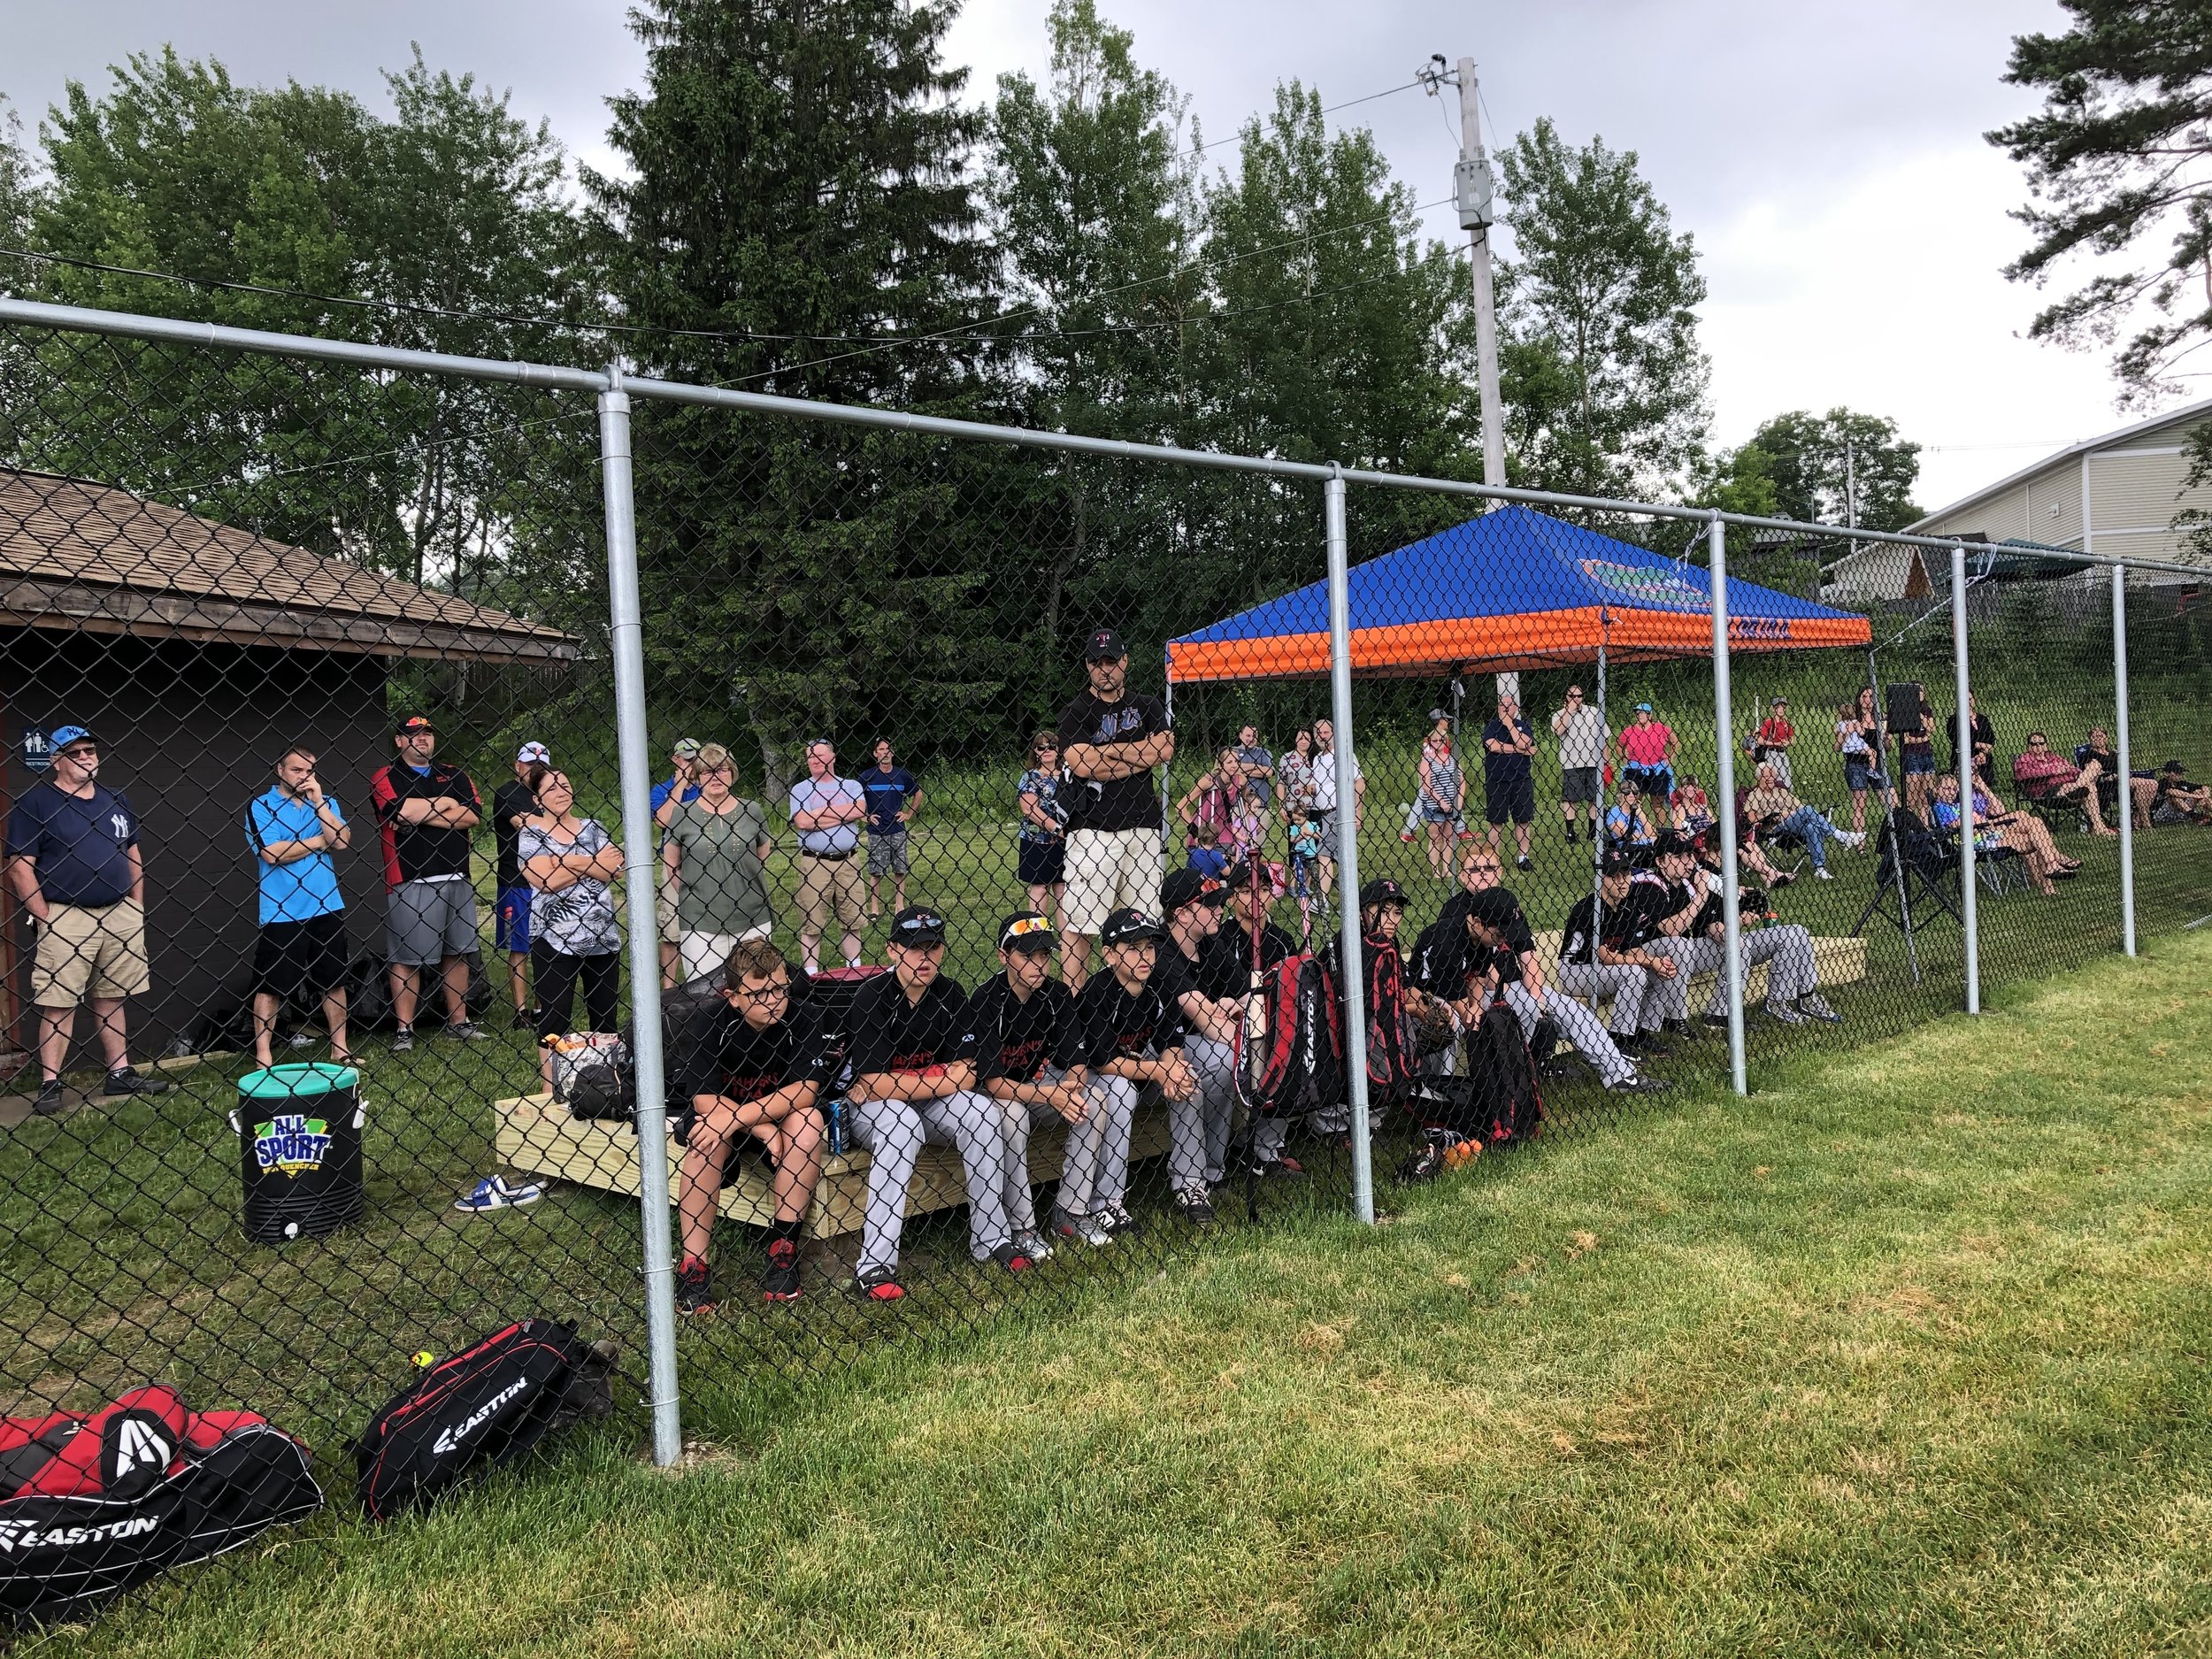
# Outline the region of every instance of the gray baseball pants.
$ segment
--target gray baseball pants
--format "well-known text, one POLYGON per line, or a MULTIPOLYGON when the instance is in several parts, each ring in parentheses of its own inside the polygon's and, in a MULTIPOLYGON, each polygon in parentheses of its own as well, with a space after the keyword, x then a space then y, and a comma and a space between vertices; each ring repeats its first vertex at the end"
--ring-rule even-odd
POLYGON ((850 1104, 855 1140, 871 1154, 860 1271, 896 1268, 912 1175, 924 1143, 957 1148, 970 1211, 971 1254, 979 1262, 1011 1238, 1002 1189, 1011 1163, 1004 1115, 998 1102, 964 1089, 941 1099, 915 1103, 895 1099, 850 1104))

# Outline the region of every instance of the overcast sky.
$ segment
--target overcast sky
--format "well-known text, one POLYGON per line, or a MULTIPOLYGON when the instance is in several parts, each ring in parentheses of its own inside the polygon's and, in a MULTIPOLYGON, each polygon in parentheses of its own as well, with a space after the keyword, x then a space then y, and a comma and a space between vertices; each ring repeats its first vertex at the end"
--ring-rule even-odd
MULTIPOLYGON (((1447 4, 1446 0, 1102 0, 1102 11, 1136 33, 1140 55, 1189 93, 1208 140, 1226 136, 1286 79, 1302 78, 1333 104, 1405 82, 1431 52, 1478 57, 1494 143, 1548 114, 1569 139, 1633 149, 1678 227, 1695 234, 1710 291, 1701 337, 1713 363, 1718 440, 1738 442, 1770 413, 1841 404, 1895 418, 1907 435, 1928 446, 1918 498, 1932 509, 2069 442, 2124 425, 2103 362, 2019 339, 2037 301, 1999 274, 2024 234, 2006 215, 2023 197, 2018 170, 1979 134, 2033 106, 1999 80, 2014 34, 2060 26, 2058 7, 2040 0, 1860 0, 1778 5, 1758 0, 1552 0, 1543 6, 1447 4)), ((614 0, 196 0, 188 7, 149 0, 10 0, 0 87, 34 122, 70 78, 102 82, 106 64, 169 40, 188 55, 219 58, 240 81, 324 82, 381 100, 378 68, 403 64, 418 40, 433 66, 467 69, 512 92, 518 111, 545 116, 573 152, 605 167, 603 98, 640 81, 643 58, 614 0)), ((1333 117, 1368 124, 1424 203, 1449 195, 1456 111, 1409 90, 1333 117)), ((970 0, 952 40, 979 96, 1008 69, 1041 67, 1045 0, 970 0)), ((1456 223, 1438 214, 1434 232, 1457 240, 1456 223)))

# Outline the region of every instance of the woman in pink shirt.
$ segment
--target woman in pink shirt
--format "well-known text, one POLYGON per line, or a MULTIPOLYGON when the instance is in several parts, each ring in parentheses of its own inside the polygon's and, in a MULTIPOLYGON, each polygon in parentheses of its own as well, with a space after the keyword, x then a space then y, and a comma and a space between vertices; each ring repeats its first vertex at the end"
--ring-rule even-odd
POLYGON ((1632 720, 1620 733, 1617 742, 1624 759, 1623 781, 1635 780, 1645 795, 1667 800, 1672 791, 1672 762, 1676 747, 1675 735, 1668 726, 1656 720, 1650 703, 1637 703, 1632 720))

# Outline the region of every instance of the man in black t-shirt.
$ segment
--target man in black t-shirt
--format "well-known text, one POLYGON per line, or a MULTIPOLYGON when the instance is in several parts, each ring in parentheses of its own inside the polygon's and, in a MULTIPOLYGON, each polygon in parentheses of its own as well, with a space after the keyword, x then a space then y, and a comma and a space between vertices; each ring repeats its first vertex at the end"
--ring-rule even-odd
POLYGON ((851 1083, 847 1092, 855 1140, 871 1154, 863 1244, 856 1276, 858 1289, 872 1300, 891 1301, 905 1295, 896 1272, 909 1189, 923 1142, 958 1148, 969 1206, 972 1256, 1013 1271, 1027 1271, 1033 1262, 1015 1245, 1003 1197, 1012 1160, 1003 1111, 991 1098, 975 1092, 977 1040, 965 993, 941 972, 947 941, 945 918, 927 907, 910 906, 892 920, 887 956, 892 972, 875 979, 857 995, 849 1018, 851 1083))
POLYGON ((1664 898, 1661 884, 1635 881, 1633 866, 1624 856, 1608 855, 1602 862, 1598 893, 1584 896, 1569 912, 1563 929, 1558 973, 1561 988, 1571 995, 1612 1000, 1608 1029, 1618 1048, 1656 1056, 1667 1051, 1656 1040, 1663 1013, 1656 992, 1679 971, 1671 956, 1644 948, 1656 932, 1664 898))
POLYGON ((1089 943, 1110 911, 1125 906, 1156 914, 1164 865, 1162 810, 1152 784, 1152 769, 1172 761, 1175 741, 1161 701, 1125 692, 1128 657, 1118 633, 1103 628, 1090 634, 1085 649, 1089 689, 1063 710, 1058 724, 1061 759, 1070 780, 1058 797, 1068 811, 1062 918, 1067 932, 1063 949, 1064 977, 1078 991, 1089 973, 1089 943))
POLYGON ((677 1277, 677 1304, 682 1313, 708 1313, 716 1306, 708 1253, 731 1148, 741 1135, 759 1141, 772 1166, 777 1218, 772 1226, 762 1294, 768 1301, 789 1301, 800 1295, 797 1245, 823 1165, 823 1123, 819 1105, 830 1082, 830 1050, 813 1016, 791 1010, 793 975, 787 961, 764 939, 742 941, 728 958, 720 998, 694 1024, 689 1048, 678 1058, 676 1098, 694 1113, 679 1169, 678 1203, 682 1249, 677 1277))
POLYGON ((1031 1130, 1056 1120, 1068 1125, 1061 1181, 1064 1190, 1073 1172, 1094 1167, 1098 1158, 1098 1119, 1087 1110, 1087 1077, 1081 1065, 1068 1064, 1078 1039, 1074 999, 1064 985, 1048 976, 1049 961, 1058 938, 1048 918, 1033 910, 1010 917, 1001 927, 997 950, 1003 972, 985 982, 972 998, 969 1023, 977 1042, 977 1090, 998 1103, 1004 1115, 1009 1153, 1002 1190, 1016 1248, 1034 1262, 1048 1258, 1053 1248, 1037 1229, 1029 1156, 1031 1130))
POLYGON ((1105 917, 1100 933, 1105 971, 1094 976, 1077 996, 1078 1041, 1070 1061, 1085 1066, 1088 1078, 1088 1110, 1101 1118, 1102 1153, 1095 1167, 1063 1184, 1056 1232, 1098 1247, 1136 1225, 1125 1203, 1132 1126, 1141 1092, 1156 1087, 1173 1108, 1190 1102, 1197 1088, 1184 1054, 1186 1023, 1151 981, 1165 929, 1148 913, 1124 906, 1105 917))
POLYGON ((1248 957, 1241 971, 1234 952, 1217 949, 1228 890, 1221 881, 1187 869, 1169 872, 1162 887, 1168 933, 1158 949, 1150 983, 1182 1018, 1187 1032, 1184 1052, 1197 1087, 1187 1101, 1170 1102, 1171 1166, 1174 1206, 1182 1218, 1200 1225, 1214 1220, 1209 1190, 1224 1181, 1235 1106, 1235 1042, 1249 987, 1248 957))
POLYGON ((551 766, 550 752, 543 743, 534 741, 523 744, 514 762, 514 780, 498 786, 493 797, 492 821, 496 857, 495 948, 508 952, 510 987, 515 1009, 515 1029, 534 1027, 538 1012, 531 1006, 527 977, 532 941, 530 926, 532 892, 522 869, 518 850, 522 820, 539 814, 533 776, 537 768, 551 766))

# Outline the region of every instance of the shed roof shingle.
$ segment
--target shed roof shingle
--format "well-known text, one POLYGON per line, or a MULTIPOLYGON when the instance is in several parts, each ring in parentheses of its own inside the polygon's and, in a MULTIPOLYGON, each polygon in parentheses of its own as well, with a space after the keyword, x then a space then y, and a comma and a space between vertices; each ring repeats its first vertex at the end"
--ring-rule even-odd
POLYGON ((38 472, 0 469, 0 624, 440 660, 563 662, 574 658, 577 642, 561 631, 143 499, 119 488, 38 472))

